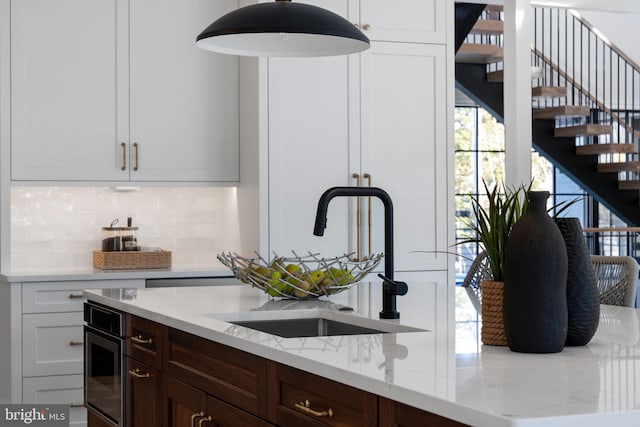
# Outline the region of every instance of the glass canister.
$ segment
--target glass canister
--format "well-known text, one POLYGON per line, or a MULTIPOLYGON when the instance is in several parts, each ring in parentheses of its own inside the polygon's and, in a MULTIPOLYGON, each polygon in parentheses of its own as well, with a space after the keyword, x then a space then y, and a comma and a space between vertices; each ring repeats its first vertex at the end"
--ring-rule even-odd
POLYGON ((103 236, 102 243, 101 247, 103 252, 109 252, 120 251, 122 247, 121 242, 121 227, 113 227, 113 225, 108 227, 102 227, 102 232, 103 236))
POLYGON ((135 227, 130 226, 126 227, 120 227, 121 246, 123 251, 139 251, 140 249, 137 240, 137 236, 136 236, 138 228, 137 226, 135 227))

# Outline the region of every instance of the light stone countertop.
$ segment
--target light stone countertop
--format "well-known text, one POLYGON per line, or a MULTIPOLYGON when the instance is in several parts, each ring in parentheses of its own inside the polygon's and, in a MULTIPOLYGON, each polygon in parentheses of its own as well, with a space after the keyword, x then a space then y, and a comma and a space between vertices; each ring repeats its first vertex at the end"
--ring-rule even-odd
POLYGON ((88 267, 87 268, 56 270, 43 270, 39 269, 4 272, 0 275, 0 280, 10 283, 41 282, 76 281, 107 280, 144 279, 169 278, 189 278, 212 277, 229 277, 233 275, 227 267, 180 268, 158 269, 114 270, 101 270, 88 267))
POLYGON ((310 310, 336 312, 339 307, 353 307, 355 316, 377 319, 381 304, 380 283, 365 283, 327 299, 296 302, 270 300, 257 290, 247 286, 228 286, 126 290, 84 291, 88 299, 227 345, 304 370, 474 426, 498 427, 503 426, 640 426, 640 310, 602 305, 599 329, 592 341, 585 347, 567 347, 561 353, 544 355, 513 353, 506 347, 485 346, 480 344, 478 318, 465 290, 437 283, 409 283, 409 294, 396 298, 401 316, 399 323, 425 329, 430 331, 350 336, 303 338, 283 338, 228 323, 219 319, 235 317, 261 317, 268 311, 277 316, 302 316, 310 310))

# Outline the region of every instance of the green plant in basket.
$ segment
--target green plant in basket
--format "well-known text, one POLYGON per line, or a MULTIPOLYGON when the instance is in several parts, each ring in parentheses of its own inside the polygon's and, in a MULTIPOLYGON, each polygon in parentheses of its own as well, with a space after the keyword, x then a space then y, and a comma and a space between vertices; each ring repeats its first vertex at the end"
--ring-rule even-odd
POLYGON ((502 191, 498 183, 491 188, 483 181, 486 199, 486 204, 481 203, 480 197, 471 197, 473 208, 473 217, 465 220, 465 224, 472 232, 464 237, 457 245, 468 243, 477 243, 487 256, 493 280, 498 281, 504 281, 503 268, 506 242, 513 226, 526 211, 528 206, 527 192, 532 188, 532 183, 513 188, 505 187, 502 191))
MULTIPOLYGON (((456 244, 477 243, 482 251, 484 251, 489 263, 489 267, 494 281, 500 282, 504 281, 503 269, 506 243, 513 226, 528 209, 528 192, 532 190, 533 180, 527 185, 512 188, 504 186, 503 191, 497 183, 491 188, 483 181, 486 200, 485 204, 477 197, 471 197, 474 217, 464 220, 465 224, 472 232, 456 244)), ((577 198, 569 201, 563 201, 548 209, 554 211, 554 217, 558 216, 569 207, 581 198, 577 198)))

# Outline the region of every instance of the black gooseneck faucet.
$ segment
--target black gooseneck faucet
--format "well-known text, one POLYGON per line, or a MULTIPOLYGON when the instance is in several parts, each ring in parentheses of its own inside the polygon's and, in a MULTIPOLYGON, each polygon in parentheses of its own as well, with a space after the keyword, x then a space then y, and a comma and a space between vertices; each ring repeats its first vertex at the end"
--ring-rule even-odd
POLYGON ((316 215, 314 230, 314 235, 319 236, 323 236, 326 227, 328 206, 330 201, 335 197, 356 197, 360 196, 369 197, 375 197, 381 200, 384 206, 385 216, 385 243, 384 247, 385 271, 384 275, 378 274, 383 280, 383 308, 380 314, 380 318, 387 319, 398 319, 401 315, 396 309, 396 295, 403 295, 407 293, 408 288, 406 283, 393 280, 394 269, 393 240, 393 203, 388 193, 380 188, 376 187, 332 187, 325 191, 319 199, 316 215))

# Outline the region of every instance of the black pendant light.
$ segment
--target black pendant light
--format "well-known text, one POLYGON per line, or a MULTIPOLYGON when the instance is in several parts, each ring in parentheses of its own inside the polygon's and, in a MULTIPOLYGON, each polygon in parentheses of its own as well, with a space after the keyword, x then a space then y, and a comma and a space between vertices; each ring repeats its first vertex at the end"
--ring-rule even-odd
POLYGON ((251 56, 304 57, 342 55, 363 51, 369 47, 369 39, 350 22, 334 13, 319 7, 301 3, 295 3, 288 0, 277 0, 273 2, 256 4, 240 8, 221 17, 206 28, 197 38, 197 46, 206 50, 234 55, 251 56))

